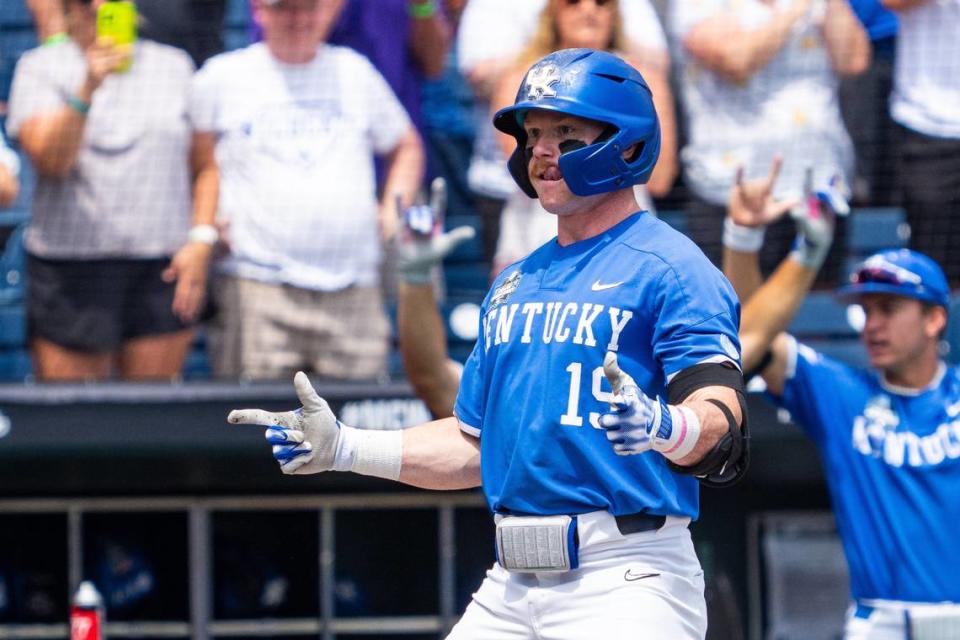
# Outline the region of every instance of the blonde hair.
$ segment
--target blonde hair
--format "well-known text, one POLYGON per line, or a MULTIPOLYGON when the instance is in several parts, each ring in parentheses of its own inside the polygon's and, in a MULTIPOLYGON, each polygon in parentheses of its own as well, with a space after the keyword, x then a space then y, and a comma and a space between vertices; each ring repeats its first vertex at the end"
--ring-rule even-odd
MULTIPOLYGON (((520 66, 529 66, 539 59, 560 48, 560 36, 555 17, 555 13, 566 0, 549 0, 539 15, 536 31, 518 58, 520 66)), ((626 39, 624 34, 622 17, 619 0, 609 0, 607 5, 612 13, 612 27, 609 41, 603 50, 613 52, 626 50, 626 39)))

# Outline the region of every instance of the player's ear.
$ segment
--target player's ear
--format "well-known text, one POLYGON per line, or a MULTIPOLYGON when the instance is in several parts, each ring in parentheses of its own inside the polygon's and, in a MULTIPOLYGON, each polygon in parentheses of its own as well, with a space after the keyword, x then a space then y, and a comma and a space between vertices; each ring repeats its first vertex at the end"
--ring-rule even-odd
POLYGON ((621 153, 621 157, 628 162, 630 162, 637 157, 642 147, 642 143, 635 143, 626 149, 621 153))
POLYGON ((947 323, 947 314, 945 309, 939 305, 926 304, 924 307, 924 324, 925 332, 930 338, 938 337, 942 337, 946 329, 947 323))

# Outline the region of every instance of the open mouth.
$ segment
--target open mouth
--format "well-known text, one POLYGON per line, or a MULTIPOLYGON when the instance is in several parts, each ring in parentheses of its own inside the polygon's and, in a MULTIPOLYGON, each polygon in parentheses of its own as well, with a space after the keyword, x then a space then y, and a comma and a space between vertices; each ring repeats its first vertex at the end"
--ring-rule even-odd
POLYGON ((550 182, 562 180, 562 174, 557 166, 550 166, 535 174, 539 180, 550 182))

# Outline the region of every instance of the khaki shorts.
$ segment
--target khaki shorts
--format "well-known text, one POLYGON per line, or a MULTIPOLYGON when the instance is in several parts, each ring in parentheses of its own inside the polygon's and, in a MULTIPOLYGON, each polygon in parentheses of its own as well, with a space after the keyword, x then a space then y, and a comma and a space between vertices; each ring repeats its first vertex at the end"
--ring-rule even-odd
POLYGON ((353 287, 338 291, 315 291, 228 276, 218 276, 212 281, 211 292, 217 307, 217 317, 210 323, 208 331, 211 360, 216 377, 262 379, 287 379, 300 369, 322 377, 345 380, 374 379, 385 375, 390 333, 389 323, 384 311, 381 293, 379 287, 353 287))

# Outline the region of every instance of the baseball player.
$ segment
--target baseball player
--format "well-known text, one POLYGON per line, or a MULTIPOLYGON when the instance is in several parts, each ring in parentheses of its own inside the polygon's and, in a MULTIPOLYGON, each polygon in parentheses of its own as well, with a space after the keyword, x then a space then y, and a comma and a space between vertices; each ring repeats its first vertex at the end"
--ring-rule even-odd
MULTIPOLYGON (((797 217, 803 241, 744 305, 740 337, 745 371, 759 371, 774 402, 786 408, 818 446, 849 568, 852 600, 845 631, 846 640, 928 640, 960 637, 960 559, 953 530, 960 517, 956 492, 960 479, 960 374, 940 359, 938 346, 946 325, 950 291, 943 272, 933 260, 912 250, 889 250, 872 255, 855 270, 848 285, 838 291, 842 299, 858 303, 866 314, 862 338, 872 367, 866 370, 846 365, 817 352, 783 333, 814 279, 832 239, 831 212, 843 208, 842 202, 808 196, 797 217)), ((734 189, 727 226, 725 268, 734 283, 759 281, 756 252, 760 242, 757 222, 771 203, 746 206, 734 189)))
POLYGON ((584 49, 558 51, 536 62, 525 77, 514 104, 495 114, 494 125, 518 140, 509 166, 516 183, 558 217, 558 237, 499 275, 481 307, 480 337, 464 369, 454 416, 397 432, 358 430, 340 423, 301 372, 294 380, 303 408, 279 415, 254 409, 231 412, 229 422, 267 426, 266 436, 284 473, 354 471, 436 490, 482 486, 496 525, 497 561, 450 635, 451 639, 525 638, 678 640, 704 638, 707 627, 703 575, 686 525, 698 514, 698 481, 723 486, 741 476, 747 463, 742 385, 737 334, 738 304, 731 286, 686 237, 638 209, 631 186, 647 181, 658 156, 659 128, 649 89, 638 72, 613 54, 584 49))

